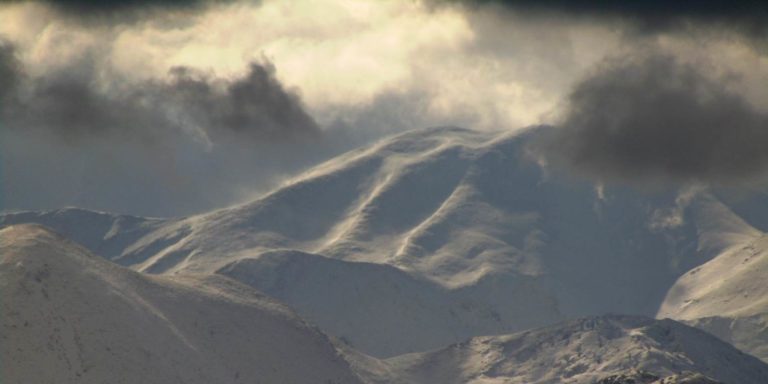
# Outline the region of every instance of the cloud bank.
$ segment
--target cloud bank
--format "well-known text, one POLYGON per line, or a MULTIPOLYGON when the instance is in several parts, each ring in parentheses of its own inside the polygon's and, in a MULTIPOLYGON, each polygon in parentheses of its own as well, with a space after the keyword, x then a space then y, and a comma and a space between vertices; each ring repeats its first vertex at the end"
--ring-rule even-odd
MULTIPOLYGON (((434 0, 377 0, 143 1, 10 2, 0 6, 0 34, 14 44, 0 48, 0 99, 0 152, 5 194, 2 209, 51 208, 66 205, 150 215, 175 215, 199 212, 248 199, 318 161, 392 133, 435 125, 454 125, 483 130, 513 130, 533 124, 555 123, 571 108, 570 132, 578 132, 585 113, 575 113, 599 95, 568 100, 568 94, 602 73, 609 82, 626 80, 605 69, 631 66, 626 64, 605 65, 586 79, 583 75, 609 55, 637 55, 647 43, 675 58, 669 67, 689 66, 709 85, 692 87, 717 98, 737 97, 745 102, 738 114, 768 110, 768 57, 762 54, 740 19, 759 17, 758 11, 717 16, 705 10, 662 11, 661 5, 630 5, 623 3, 597 8, 585 2, 445 2, 449 6, 434 6, 434 0), (730 71, 739 75, 726 82, 716 80, 730 71), (675 21, 665 26, 656 16, 675 21), (712 68, 695 64, 709 59, 712 68)), ((721 171, 684 171, 655 164, 631 169, 654 181, 720 178, 721 171)), ((604 179, 618 179, 620 172, 595 160, 577 170, 604 179)), ((577 144, 554 162, 579 153, 577 144)), ((673 93, 685 94, 691 90, 680 85, 673 93)), ((637 83, 618 93, 637 91, 637 83)))

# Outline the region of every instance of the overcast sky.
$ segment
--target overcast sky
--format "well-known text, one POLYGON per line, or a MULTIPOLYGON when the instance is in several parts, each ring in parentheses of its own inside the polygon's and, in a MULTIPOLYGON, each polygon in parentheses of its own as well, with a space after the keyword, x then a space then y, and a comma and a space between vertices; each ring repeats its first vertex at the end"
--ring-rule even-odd
POLYGON ((437 125, 453 125, 482 130, 517 130, 541 124, 554 126, 535 147, 554 166, 603 182, 747 184, 763 182, 768 165, 768 9, 758 1, 646 2, 622 1, 298 0, 228 1, 54 0, 41 2, 9 1, 0 3, 0 177, 2 184, 2 209, 38 209, 72 206, 153 216, 186 215, 243 201, 258 195, 308 166, 391 133, 437 125))

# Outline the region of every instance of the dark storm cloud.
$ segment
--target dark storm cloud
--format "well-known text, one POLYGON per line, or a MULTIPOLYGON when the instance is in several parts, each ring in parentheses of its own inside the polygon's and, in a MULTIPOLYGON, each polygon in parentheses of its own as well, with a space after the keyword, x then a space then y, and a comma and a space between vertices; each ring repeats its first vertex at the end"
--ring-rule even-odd
POLYGON ((25 73, 15 55, 13 46, 3 42, 0 46, 0 170, 2 174, 0 209, 40 209, 74 205, 88 208, 156 216, 180 215, 203 211, 238 201, 272 186, 283 177, 338 151, 340 144, 323 134, 311 116, 305 111, 298 95, 282 86, 275 76, 275 69, 270 63, 254 63, 238 78, 222 78, 188 68, 176 68, 166 79, 134 83, 121 80, 100 70, 96 60, 85 59, 68 67, 33 77, 25 73))
POLYGON ((674 1, 653 0, 645 1, 619 0, 435 0, 439 3, 457 3, 471 5, 496 4, 507 6, 520 11, 556 15, 597 17, 602 18, 621 18, 635 23, 641 30, 654 31, 680 28, 689 22, 711 24, 737 29, 741 33, 760 38, 768 37, 768 2, 760 0, 720 0, 674 1))
MULTIPOLYGON (((48 4, 57 9, 62 11, 85 16, 89 13, 101 13, 120 12, 144 9, 190 9, 225 1, 223 0, 41 0, 42 3, 48 4)), ((20 3, 30 0, 0 0, 0 4, 20 3)))
POLYGON ((4 4, 31 3, 39 3, 47 6, 63 19, 79 24, 100 25, 108 25, 112 26, 141 23, 148 20, 170 15, 178 16, 173 18, 166 18, 162 24, 169 28, 174 28, 189 22, 194 18, 188 16, 194 16, 203 12, 214 6, 231 2, 231 0, 38 0, 0 0, 0 7, 4 4))
POLYGON ((765 174, 768 169, 768 115, 756 109, 743 97, 728 90, 725 83, 704 77, 693 65, 680 63, 674 58, 663 55, 640 55, 613 60, 577 84, 569 96, 566 113, 558 128, 550 130, 540 144, 550 161, 602 179, 625 180, 637 182, 660 181, 701 182, 718 184, 747 181, 765 174))
POLYGON ((95 10, 116 9, 152 6, 175 7, 180 7, 195 6, 206 1, 204 0, 45 0, 46 3, 52 4, 60 7, 84 10, 95 9, 95 10))
POLYGON ((275 68, 271 63, 261 64, 252 63, 244 77, 232 82, 224 82, 186 68, 177 68, 172 71, 173 81, 166 87, 161 86, 155 91, 160 98, 175 101, 190 119, 207 128, 209 135, 213 137, 224 135, 247 135, 253 138, 270 140, 285 139, 300 139, 318 134, 319 130, 313 119, 304 110, 297 95, 285 90, 274 76, 275 68))
POLYGON ((132 97, 120 95, 113 95, 96 89, 95 79, 84 75, 67 72, 63 72, 36 79, 24 79, 24 93, 17 94, 7 107, 4 115, 5 129, 48 130, 68 139, 73 139, 118 132, 130 135, 144 133, 154 129, 164 129, 170 122, 164 120, 159 110, 149 106, 144 106, 137 100, 132 97))
POLYGON ((313 119, 305 112, 298 96, 283 87, 275 77, 275 70, 271 63, 252 63, 243 77, 230 80, 218 78, 186 68, 175 68, 167 80, 134 84, 103 85, 99 82, 97 69, 85 62, 67 69, 56 71, 37 78, 28 78, 18 69, 12 47, 0 49, 0 74, 5 80, 2 84, 17 84, 6 97, 3 119, 7 129, 49 130, 69 139, 99 135, 141 136, 154 137, 163 132, 193 128, 203 131, 210 140, 232 138, 268 142, 282 140, 299 140, 316 136, 319 130, 313 119))

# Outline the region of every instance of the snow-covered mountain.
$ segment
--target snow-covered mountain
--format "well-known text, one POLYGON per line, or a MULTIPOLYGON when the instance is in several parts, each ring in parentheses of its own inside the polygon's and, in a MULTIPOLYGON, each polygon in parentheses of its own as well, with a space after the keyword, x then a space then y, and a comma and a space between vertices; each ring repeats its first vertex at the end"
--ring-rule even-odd
POLYGON ((18 225, 0 229, 0 379, 4 384, 39 383, 329 383, 343 384, 360 382, 342 357, 326 336, 304 322, 283 306, 243 285, 215 275, 203 277, 151 277, 120 267, 91 254, 83 248, 37 225, 18 225))
POLYGON ((495 383, 518 384, 603 383, 607 384, 672 383, 696 382, 704 384, 717 382, 748 384, 765 383, 768 378, 768 365, 720 340, 702 331, 671 320, 654 320, 649 318, 626 316, 605 316, 577 319, 553 326, 502 336, 479 337, 435 351, 401 356, 384 361, 392 371, 398 372, 403 382, 424 383, 495 383))
POLYGON ((605 187, 557 174, 528 153, 527 144, 536 131, 519 134, 483 133, 455 128, 436 128, 403 134, 321 164, 269 194, 245 204, 187 218, 169 220, 130 218, 73 209, 40 213, 19 213, 0 217, 0 223, 41 222, 99 252, 118 263, 144 272, 177 276, 215 273, 232 277, 284 302, 325 331, 372 355, 385 357, 437 348, 475 336, 510 333, 575 317, 614 313, 687 317, 660 307, 663 301, 675 307, 669 291, 682 275, 761 235, 712 192, 694 190, 647 193, 619 187, 605 187))
POLYGON ((432 352, 404 355, 381 361, 333 341, 303 321, 284 306, 235 281, 218 275, 151 276, 125 269, 90 253, 84 248, 39 225, 13 225, 0 230, 0 314, 0 377, 3 383, 305 383, 367 384, 496 383, 592 383, 599 379, 606 383, 638 383, 636 377, 659 379, 648 383, 717 383, 706 378, 741 384, 764 383, 768 378, 768 365, 701 331, 670 320, 659 321, 641 317, 611 316, 582 319, 511 335, 479 337, 432 352))

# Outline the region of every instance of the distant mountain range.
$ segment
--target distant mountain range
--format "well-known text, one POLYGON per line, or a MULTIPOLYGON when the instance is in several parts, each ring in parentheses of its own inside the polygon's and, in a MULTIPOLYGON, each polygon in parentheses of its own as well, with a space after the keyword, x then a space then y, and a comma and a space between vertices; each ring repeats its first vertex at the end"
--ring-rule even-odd
MULTIPOLYGON (((455 128, 436 128, 402 134, 321 164, 253 202, 186 218, 162 219, 117 215, 71 208, 52 211, 8 213, 0 216, 0 225, 14 225, 5 231, 48 231, 16 224, 34 223, 46 226, 114 263, 99 262, 122 273, 162 286, 179 283, 184 289, 206 291, 208 284, 231 286, 257 296, 256 290, 284 304, 335 340, 335 346, 308 327, 307 336, 325 340, 330 351, 318 358, 328 364, 329 378, 352 374, 361 380, 404 380, 408 382, 507 382, 511 383, 588 382, 646 367, 660 379, 691 372, 728 383, 768 382, 761 363, 706 335, 669 320, 653 321, 648 317, 673 318, 705 330, 768 362, 768 285, 764 234, 754 226, 763 225, 760 198, 738 199, 720 191, 696 189, 643 192, 619 186, 604 186, 568 177, 538 160, 527 148, 536 131, 519 134, 482 133, 455 128), (581 334, 567 343, 600 352, 562 355, 545 348, 522 361, 509 341, 581 334), (709 353, 741 361, 754 376, 735 376, 709 359, 697 360, 699 343, 706 343, 709 353), (609 366, 595 362, 621 352, 652 349, 633 364, 609 366), (678 350, 678 343, 661 343, 654 332, 663 328, 692 344, 690 350, 678 350), (585 341, 604 338, 602 327, 620 335, 592 346, 585 341), (331 359, 338 347, 344 350, 351 367, 331 359), (555 369, 553 359, 577 359, 555 369), (535 366, 548 367, 551 377, 536 373, 535 366), (597 317, 612 313, 642 316, 597 317)), ((137 318, 145 309, 133 304, 137 318)))

